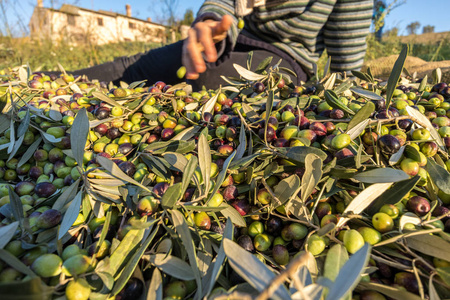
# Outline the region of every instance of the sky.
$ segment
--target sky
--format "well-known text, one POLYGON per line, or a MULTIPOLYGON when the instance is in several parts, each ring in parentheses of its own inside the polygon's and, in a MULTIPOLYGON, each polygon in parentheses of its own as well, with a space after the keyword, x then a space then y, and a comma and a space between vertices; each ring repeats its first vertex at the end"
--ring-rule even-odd
MULTIPOLYGON (((447 8, 450 3, 450 0, 397 0, 397 3, 406 2, 392 10, 386 19, 385 31, 394 27, 399 27, 399 35, 407 35, 406 26, 412 22, 419 21, 422 26, 428 25, 435 26, 435 32, 450 31, 450 22, 448 22, 448 13, 447 8)), ((196 13, 204 0, 128 0, 124 1, 98 0, 44 0, 44 7, 50 7, 59 8, 64 3, 72 4, 89 9, 111 11, 125 14, 125 4, 130 4, 132 8, 132 16, 142 19, 146 19, 150 16, 154 22, 163 18, 162 1, 171 2, 179 2, 175 9, 175 14, 182 18, 186 9, 191 9, 196 13)), ((6 14, 1 14, 0 25, 0 30, 5 34, 5 15, 12 31, 15 36, 22 36, 25 30, 28 31, 28 22, 30 18, 37 0, 3 0, 6 14)), ((385 0, 389 4, 395 0, 385 0)), ((423 28, 419 28, 419 34, 423 28)))

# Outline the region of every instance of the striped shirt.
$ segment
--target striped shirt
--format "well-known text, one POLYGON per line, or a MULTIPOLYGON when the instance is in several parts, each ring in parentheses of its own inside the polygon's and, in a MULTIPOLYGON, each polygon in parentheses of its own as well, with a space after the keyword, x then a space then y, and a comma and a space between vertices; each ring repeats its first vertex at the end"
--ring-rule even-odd
MULTIPOLYGON (((373 11, 373 0, 267 0, 264 6, 254 7, 253 12, 244 17, 246 33, 263 41, 268 42, 292 56, 307 71, 312 72, 313 66, 325 49, 331 58, 331 71, 339 72, 361 69, 366 49, 366 38, 369 33, 373 11)), ((208 18, 220 19, 225 14, 233 16, 234 21, 228 35, 229 40, 234 47, 239 31, 237 27, 238 19, 235 14, 234 0, 208 0, 203 3, 198 13, 197 21, 208 18)))

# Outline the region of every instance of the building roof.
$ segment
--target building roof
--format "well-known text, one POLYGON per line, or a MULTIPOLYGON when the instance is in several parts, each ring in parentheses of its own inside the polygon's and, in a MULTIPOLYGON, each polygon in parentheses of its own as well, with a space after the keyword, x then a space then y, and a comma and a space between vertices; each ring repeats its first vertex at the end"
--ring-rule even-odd
POLYGON ((126 14, 115 13, 115 12, 101 10, 97 11, 76 6, 68 4, 63 4, 59 10, 58 9, 48 8, 43 8, 35 7, 38 9, 42 9, 73 15, 79 16, 80 14, 79 12, 80 10, 89 12, 95 14, 103 15, 113 17, 121 17, 134 20, 136 21, 150 24, 163 27, 167 27, 165 25, 141 19, 134 17, 127 16, 126 14))

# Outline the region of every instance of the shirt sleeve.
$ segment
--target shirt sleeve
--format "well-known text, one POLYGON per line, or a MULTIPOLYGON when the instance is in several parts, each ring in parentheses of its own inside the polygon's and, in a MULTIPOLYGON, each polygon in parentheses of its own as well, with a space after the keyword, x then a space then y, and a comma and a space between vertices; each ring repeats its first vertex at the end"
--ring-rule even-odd
POLYGON ((219 57, 226 53, 230 52, 234 48, 239 32, 237 25, 238 23, 238 19, 235 14, 235 0, 210 0, 204 2, 197 14, 197 17, 194 22, 193 25, 198 22, 209 19, 217 20, 221 20, 222 16, 227 15, 232 16, 233 20, 232 25, 229 31, 225 40, 216 44, 217 51, 219 57))
POLYGON ((372 19, 373 5, 373 0, 338 0, 324 27, 324 41, 328 54, 331 58, 331 70, 334 72, 348 72, 352 70, 358 70, 362 67, 367 46, 366 42, 366 38, 369 33, 372 19))

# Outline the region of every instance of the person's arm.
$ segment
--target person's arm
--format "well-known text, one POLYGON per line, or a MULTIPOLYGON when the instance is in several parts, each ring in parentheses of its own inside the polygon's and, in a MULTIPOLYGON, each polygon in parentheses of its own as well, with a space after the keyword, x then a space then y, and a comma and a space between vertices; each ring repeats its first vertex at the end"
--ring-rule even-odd
POLYGON ((338 0, 324 28, 324 40, 327 52, 331 59, 331 70, 334 72, 348 72, 352 70, 358 70, 362 67, 367 46, 366 43, 366 38, 369 32, 372 19, 373 7, 373 0, 338 0))
POLYGON ((206 66, 204 58, 209 62, 215 62, 225 52, 230 51, 235 45, 238 33, 237 24, 238 20, 234 13, 235 11, 233 0, 226 0, 222 1, 205 1, 199 11, 196 19, 189 30, 188 37, 185 41, 183 47, 183 64, 186 68, 186 79, 197 79, 199 73, 206 71, 206 66))

